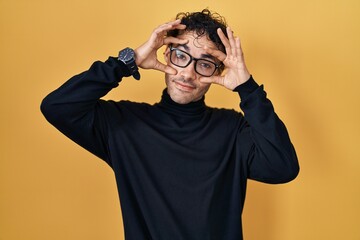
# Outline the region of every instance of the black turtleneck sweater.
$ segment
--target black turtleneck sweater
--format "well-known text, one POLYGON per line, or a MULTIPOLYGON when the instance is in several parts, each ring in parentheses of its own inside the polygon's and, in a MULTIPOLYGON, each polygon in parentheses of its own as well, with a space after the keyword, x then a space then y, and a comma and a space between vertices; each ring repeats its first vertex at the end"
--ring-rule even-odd
POLYGON ((119 81, 129 74, 126 67, 113 58, 109 58, 105 63, 95 62, 88 71, 75 76, 45 98, 42 103, 41 110, 49 122, 74 141, 107 162, 115 172, 122 210, 126 240, 242 240, 242 230, 241 215, 245 198, 246 182, 248 178, 268 183, 283 183, 295 178, 299 169, 295 152, 284 125, 276 115, 271 103, 267 98, 262 86, 258 86, 252 78, 235 89, 240 95, 243 115, 233 110, 212 108, 205 105, 204 99, 183 105, 174 102, 164 89, 160 103, 152 105, 127 101, 105 101, 99 99, 113 88, 118 86, 119 81))

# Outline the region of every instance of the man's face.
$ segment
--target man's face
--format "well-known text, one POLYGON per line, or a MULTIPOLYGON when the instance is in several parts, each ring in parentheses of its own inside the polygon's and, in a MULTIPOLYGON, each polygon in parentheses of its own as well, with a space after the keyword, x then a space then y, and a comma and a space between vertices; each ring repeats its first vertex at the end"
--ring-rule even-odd
MULTIPOLYGON (((211 84, 205 83, 201 83, 200 79, 204 77, 197 73, 194 67, 196 61, 192 61, 189 65, 184 68, 178 67, 171 63, 170 58, 170 51, 169 46, 165 52, 165 59, 168 65, 172 67, 178 71, 176 75, 165 74, 165 79, 168 93, 172 100, 180 104, 185 104, 197 101, 201 99, 208 90, 211 84)), ((205 36, 198 37, 196 33, 192 32, 186 32, 176 37, 180 39, 185 39, 189 41, 183 45, 172 45, 180 50, 184 51, 192 56, 192 57, 206 59, 216 63, 218 63, 213 56, 209 56, 203 48, 205 46, 211 48, 216 49, 215 44, 205 36)), ((217 71, 214 75, 219 73, 217 71)))

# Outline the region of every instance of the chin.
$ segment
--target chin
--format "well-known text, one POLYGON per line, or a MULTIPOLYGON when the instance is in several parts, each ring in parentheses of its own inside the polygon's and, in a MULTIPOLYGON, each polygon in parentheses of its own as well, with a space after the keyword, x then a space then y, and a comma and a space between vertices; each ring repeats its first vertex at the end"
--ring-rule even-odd
POLYGON ((186 104, 200 100, 205 94, 208 90, 211 84, 207 85, 201 85, 197 84, 196 86, 194 83, 195 88, 191 90, 191 89, 182 88, 182 87, 177 85, 175 79, 171 79, 169 75, 166 75, 166 81, 167 89, 168 93, 173 101, 179 104, 186 104))
POLYGON ((194 101, 193 98, 184 96, 181 96, 177 94, 173 94, 169 93, 170 96, 173 101, 179 104, 187 104, 194 101))

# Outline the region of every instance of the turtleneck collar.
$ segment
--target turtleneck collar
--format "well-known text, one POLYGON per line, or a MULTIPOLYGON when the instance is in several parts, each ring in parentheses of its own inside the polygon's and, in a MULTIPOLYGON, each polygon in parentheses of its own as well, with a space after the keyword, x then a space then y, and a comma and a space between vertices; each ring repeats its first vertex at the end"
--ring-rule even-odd
POLYGON ((197 115, 203 113, 206 109, 205 100, 204 102, 205 97, 203 97, 199 100, 195 102, 191 102, 187 104, 180 104, 173 101, 167 91, 166 87, 163 91, 161 99, 161 101, 157 104, 166 111, 180 116, 192 116, 197 115))

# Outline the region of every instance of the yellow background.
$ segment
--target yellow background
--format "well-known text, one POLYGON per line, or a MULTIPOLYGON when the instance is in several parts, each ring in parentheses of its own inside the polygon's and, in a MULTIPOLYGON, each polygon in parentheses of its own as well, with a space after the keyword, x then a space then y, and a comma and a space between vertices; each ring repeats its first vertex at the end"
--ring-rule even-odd
MULTIPOLYGON (((300 160, 301 170, 299 177, 293 183, 282 185, 267 185, 250 181, 243 215, 245 240, 310 240, 360 239, 360 103, 360 0, 310 0, 300 1, 278 0, 191 0, 176 1, 154 0, 149 1, 91 0, 0 0, 0 108, 1 113, 0 124, 0 240, 36 240, 123 239, 122 222, 114 176, 110 168, 101 161, 70 141, 46 122, 38 108, 43 97, 73 75, 85 70, 96 60, 104 60, 110 55, 117 55, 118 50, 128 46, 135 48, 146 40, 155 26, 174 18, 178 11, 197 11, 207 7, 220 13, 226 17, 229 24, 241 39, 248 67, 258 82, 263 84, 278 113, 286 123, 300 160)), ((152 103, 158 101, 164 85, 162 72, 142 71, 142 80, 138 82, 127 78, 120 88, 114 90, 108 97, 115 99, 121 98, 152 103)), ((239 109, 237 95, 214 85, 206 97, 208 105, 239 109)))

